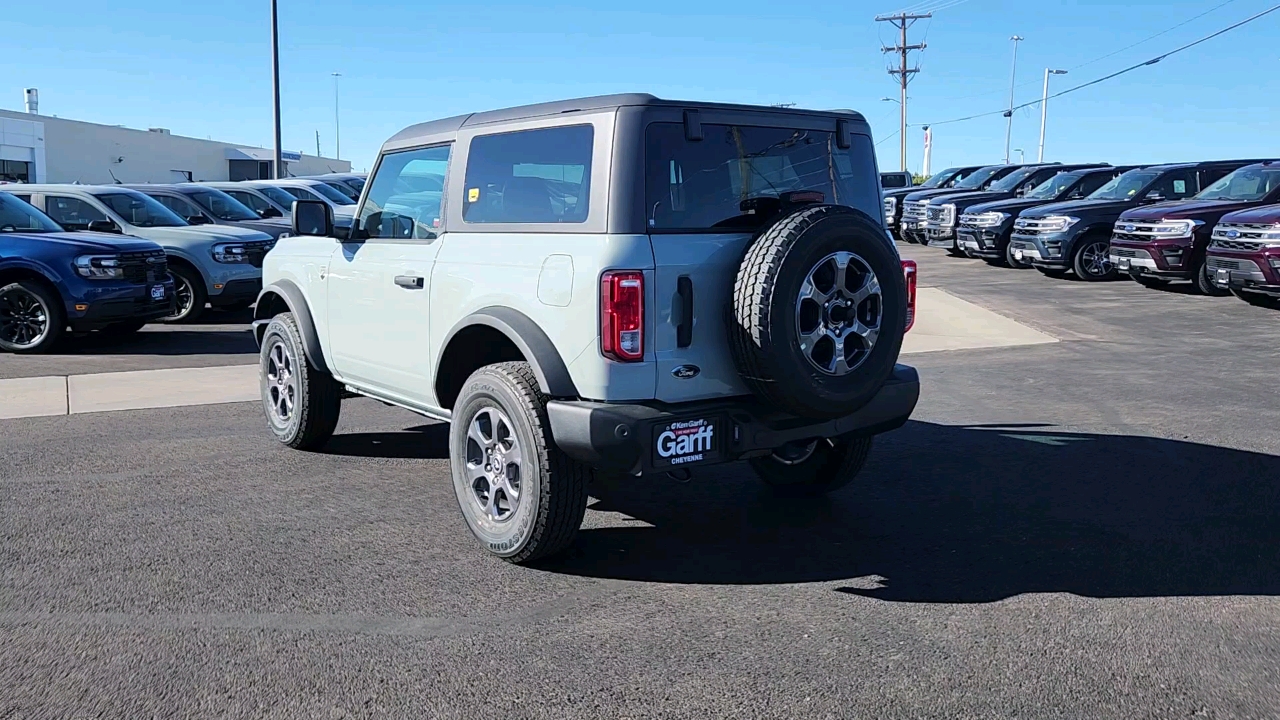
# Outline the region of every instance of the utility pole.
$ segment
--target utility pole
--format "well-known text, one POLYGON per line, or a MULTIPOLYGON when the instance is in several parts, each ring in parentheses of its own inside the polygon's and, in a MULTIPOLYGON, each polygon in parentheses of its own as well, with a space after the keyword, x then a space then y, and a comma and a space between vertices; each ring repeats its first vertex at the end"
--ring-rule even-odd
POLYGON ((339 110, 338 79, 342 73, 334 72, 332 74, 334 81, 335 135, 335 159, 340 159, 340 141, 339 110))
POLYGON ((317 154, 316 152, 317 157, 322 157, 321 150, 320 139, 320 135, 318 130, 315 131, 316 139, 316 146, 317 154))
POLYGON ((1041 107, 1042 111, 1038 157, 1038 162, 1044 162, 1045 133, 1047 117, 1047 105, 1049 81, 1049 76, 1067 74, 1068 70, 1062 70, 1046 68, 1045 73, 1041 107))
POLYGON ((1007 119, 1006 142, 1004 162, 1007 166, 1010 162, 1011 131, 1014 102, 1014 93, 1016 81, 1016 67, 1018 43, 1025 38, 1014 34, 1011 38, 1013 45, 1013 60, 1011 78, 1011 84, 1009 102, 1009 109, 1004 113, 1007 119))
POLYGON ((274 112, 274 156, 273 171, 274 179, 279 179, 285 177, 283 162, 281 142, 281 121, 279 75, 279 52, 277 0, 271 0, 271 30, 274 112))
POLYGON ((908 44, 907 29, 918 20, 932 18, 932 13, 915 14, 903 12, 895 14, 875 17, 875 22, 889 22, 901 32, 898 44, 891 47, 881 47, 884 53, 898 53, 899 63, 897 68, 890 67, 887 72, 898 79, 900 90, 900 140, 901 170, 907 171, 907 87, 912 76, 920 71, 918 66, 908 68, 908 53, 913 50, 923 50, 927 46, 923 43, 912 45, 908 44))

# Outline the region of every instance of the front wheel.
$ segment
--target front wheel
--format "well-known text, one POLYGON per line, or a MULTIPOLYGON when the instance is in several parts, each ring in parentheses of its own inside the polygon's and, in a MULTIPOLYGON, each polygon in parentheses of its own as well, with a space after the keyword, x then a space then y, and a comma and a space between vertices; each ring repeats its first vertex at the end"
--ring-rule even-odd
POLYGON ((873 437, 839 438, 824 438, 792 443, 777 449, 769 456, 750 459, 749 463, 754 472, 774 493, 785 496, 811 496, 833 492, 850 483, 859 473, 867 460, 873 441, 873 437))
POLYGON ((47 352, 56 344, 66 328, 65 310, 56 292, 42 283, 32 280, 23 280, 0 287, 0 350, 23 354, 34 354, 47 352))
POLYGON ((1101 238, 1091 238, 1084 241, 1074 255, 1073 264, 1073 270, 1079 279, 1089 281, 1100 281, 1115 278, 1116 272, 1109 258, 1109 240, 1101 238))
POLYGON ((315 450, 324 445, 333 433, 340 415, 341 387, 331 376, 310 366, 305 357, 300 331, 292 313, 283 313, 272 319, 263 335, 260 354, 260 383, 261 397, 269 428, 278 441, 294 449, 315 450))
POLYGON ((576 536, 585 514, 590 469, 568 457, 555 446, 546 409, 547 398, 540 391, 535 374, 527 362, 506 362, 482 367, 469 377, 453 408, 450 431, 450 460, 455 491, 464 520, 474 535, 490 553, 514 563, 528 562, 558 553, 568 547, 576 536))
POLYGON ((174 283, 175 309, 173 313, 160 320, 166 323, 192 323, 203 314, 207 300, 207 293, 203 279, 197 271, 183 265, 171 265, 169 273, 174 283))

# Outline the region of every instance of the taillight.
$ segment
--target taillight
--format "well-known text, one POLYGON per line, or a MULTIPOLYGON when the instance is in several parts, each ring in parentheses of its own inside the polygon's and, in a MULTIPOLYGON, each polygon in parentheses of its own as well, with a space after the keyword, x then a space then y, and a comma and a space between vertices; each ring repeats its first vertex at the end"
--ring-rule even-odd
POLYGON ((641 271, 609 271, 602 274, 600 290, 600 321, 601 351, 608 358, 623 362, 637 362, 642 360, 644 355, 643 331, 644 315, 644 277, 641 271))
POLYGON ((917 265, 915 261, 911 260, 902 260, 902 266, 906 282, 907 300, 907 310, 906 323, 904 332, 908 331, 913 327, 914 323, 916 308, 917 284, 917 265))

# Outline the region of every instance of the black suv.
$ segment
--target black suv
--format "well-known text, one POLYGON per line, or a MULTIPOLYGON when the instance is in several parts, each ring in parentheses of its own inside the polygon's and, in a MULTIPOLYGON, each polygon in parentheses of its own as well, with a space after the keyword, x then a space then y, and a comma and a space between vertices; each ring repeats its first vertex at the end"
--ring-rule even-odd
POLYGON ((945 202, 944 197, 969 192, 986 190, 995 183, 1024 166, 1025 165, 993 165, 980 168, 949 188, 929 189, 921 189, 906 196, 903 201, 903 210, 899 225, 899 231, 903 239, 924 245, 927 241, 926 228, 931 210, 934 214, 933 220, 941 220, 942 206, 945 202))
POLYGON ((885 221, 891 233, 897 236, 896 230, 901 220, 903 208, 903 201, 908 195, 926 190, 939 189, 950 189, 976 171, 984 166, 969 166, 948 168, 933 175, 921 185, 891 189, 886 189, 882 194, 883 198, 885 221))
POLYGON ((1030 265, 1014 259, 1009 251, 1010 239, 1015 221, 1021 212, 1045 204, 1083 199, 1117 176, 1137 166, 1112 167, 1108 166, 1064 171, 1048 179, 1023 196, 971 205, 958 217, 957 242, 967 256, 984 259, 994 264, 1001 264, 1017 268, 1026 268, 1030 265))
POLYGON ((1053 176, 1067 170, 1106 167, 1105 163, 1067 165, 1049 163, 1025 166, 1005 176, 984 190, 948 195, 937 203, 931 202, 927 209, 925 229, 927 242, 930 246, 947 248, 954 254, 963 254, 957 237, 956 229, 959 218, 971 206, 987 202, 1022 197, 1053 176))
POLYGON ((1113 225, 1123 212, 1138 206, 1188 198, 1234 170, 1260 160, 1231 160, 1157 165, 1131 170, 1117 177, 1083 200, 1050 204, 1023 212, 1015 222, 1010 244, 1012 259, 1029 263, 1048 276, 1060 276, 1072 270, 1083 280, 1100 280, 1114 277, 1115 271, 1108 256, 1113 225))

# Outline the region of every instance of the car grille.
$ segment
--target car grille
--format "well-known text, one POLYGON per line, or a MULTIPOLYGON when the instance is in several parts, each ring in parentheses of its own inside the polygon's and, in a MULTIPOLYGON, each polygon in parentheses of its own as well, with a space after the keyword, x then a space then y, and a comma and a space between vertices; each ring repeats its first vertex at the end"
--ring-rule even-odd
POLYGON ((1110 249, 1111 254, 1118 257, 1131 258, 1140 258, 1149 259, 1151 256, 1147 251, 1139 249, 1121 248, 1112 246, 1110 249))
POLYGON ((1250 252, 1259 250, 1264 246, 1262 242, 1256 241, 1214 239, 1209 246, 1218 249, 1240 251, 1250 252))
POLYGON ((1224 269, 1236 271, 1259 272, 1259 266, 1251 260, 1222 258, 1210 256, 1206 260, 1206 264, 1209 268, 1216 269, 1224 269))
POLYGON ((117 258, 126 281, 138 284, 157 282, 163 282, 167 275, 167 261, 163 250, 120 253, 117 258))
POLYGON ((1212 235, 1211 247, 1229 250, 1244 251, 1256 251, 1267 245, 1275 243, 1274 237, 1278 230, 1276 224, 1261 224, 1221 223, 1214 227, 1212 235))
POLYGON ((1015 221, 1014 230, 1015 234, 1027 236, 1036 236, 1044 234, 1057 234, 1063 232, 1060 226, 1055 223, 1051 225, 1039 219, 1033 218, 1020 218, 1015 221))
POLYGON ((243 243, 251 265, 255 267, 261 268, 263 264, 265 256, 274 246, 276 242, 275 240, 266 240, 243 243))
POLYGON ((905 201, 902 218, 904 223, 911 222, 919 223, 925 221, 927 204, 922 201, 905 201))

